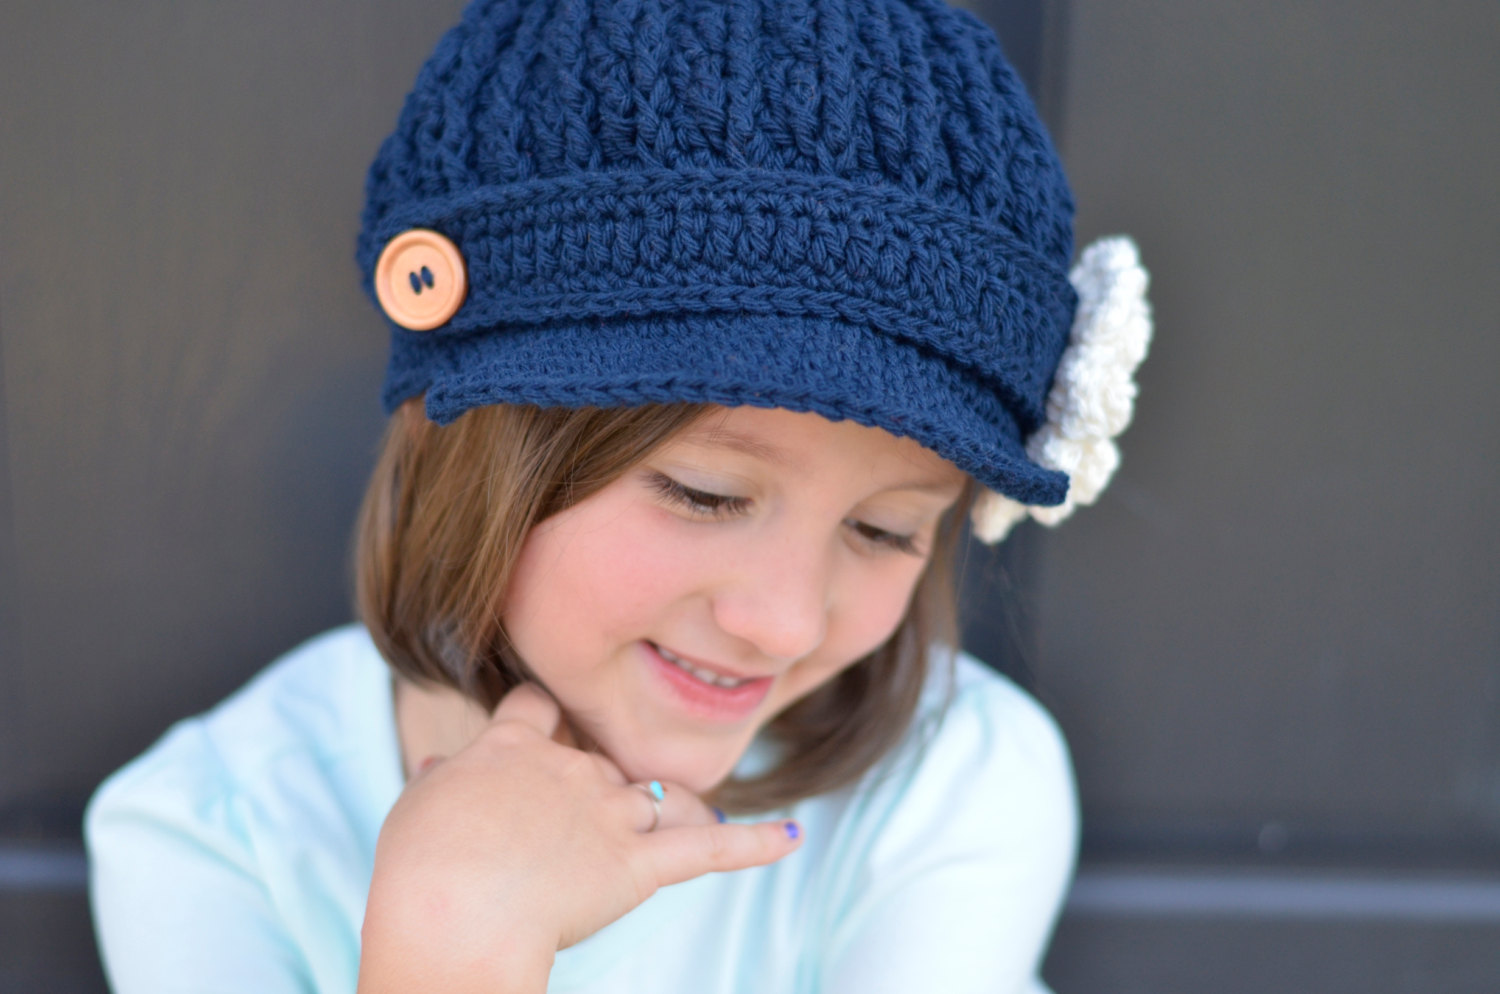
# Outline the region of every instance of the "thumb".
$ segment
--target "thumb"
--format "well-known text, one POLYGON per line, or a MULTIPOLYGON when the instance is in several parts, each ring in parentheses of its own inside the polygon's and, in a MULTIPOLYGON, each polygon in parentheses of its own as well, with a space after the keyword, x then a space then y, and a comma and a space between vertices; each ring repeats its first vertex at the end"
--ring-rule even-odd
POLYGON ((662 829, 641 837, 647 861, 659 886, 665 886, 695 878, 706 873, 732 871, 771 863, 796 850, 801 845, 802 827, 795 821, 779 820, 748 825, 728 823, 662 829))

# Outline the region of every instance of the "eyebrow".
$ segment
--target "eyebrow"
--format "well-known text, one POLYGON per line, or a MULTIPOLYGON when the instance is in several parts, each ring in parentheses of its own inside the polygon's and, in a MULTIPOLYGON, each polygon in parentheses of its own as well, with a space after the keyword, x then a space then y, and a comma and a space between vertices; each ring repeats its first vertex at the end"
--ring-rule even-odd
POLYGON ((782 450, 749 436, 721 427, 705 427, 688 435, 688 441, 725 448, 751 456, 781 467, 786 467, 789 461, 782 450))
MULTIPOLYGON (((790 461, 781 449, 750 436, 722 427, 704 427, 689 434, 685 440, 691 444, 695 443, 725 448, 754 457, 783 468, 790 466, 790 461)), ((931 482, 924 480, 914 480, 883 488, 885 492, 904 491, 946 495, 953 489, 953 484, 947 481, 931 482)), ((960 480, 959 487, 961 494, 962 484, 960 480)))

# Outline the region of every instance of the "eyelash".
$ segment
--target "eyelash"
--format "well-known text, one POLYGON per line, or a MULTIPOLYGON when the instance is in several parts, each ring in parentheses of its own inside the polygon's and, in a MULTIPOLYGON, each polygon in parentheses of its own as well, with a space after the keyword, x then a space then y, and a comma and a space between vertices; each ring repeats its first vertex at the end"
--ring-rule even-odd
POLYGON ((686 508, 696 513, 717 518, 739 514, 748 509, 749 499, 724 496, 690 488, 663 474, 653 473, 650 478, 651 485, 661 496, 670 502, 686 508))
MULTIPOLYGON (((651 473, 650 486, 665 500, 699 514, 717 519, 742 514, 747 510, 751 502, 746 498, 725 496, 690 488, 661 473, 651 473)), ((861 522, 851 521, 850 526, 863 539, 871 544, 902 553, 920 555, 913 537, 889 532, 861 522)))

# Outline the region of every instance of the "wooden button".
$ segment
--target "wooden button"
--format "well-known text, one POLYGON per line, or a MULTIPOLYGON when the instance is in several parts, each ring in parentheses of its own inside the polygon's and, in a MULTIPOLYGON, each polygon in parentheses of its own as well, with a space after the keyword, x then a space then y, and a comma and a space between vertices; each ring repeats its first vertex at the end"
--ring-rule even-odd
POLYGON ((387 315, 396 323, 409 330, 422 331, 433 329, 447 322, 461 307, 467 291, 466 267, 462 256, 454 243, 438 232, 426 229, 411 229, 396 236, 384 248, 375 266, 374 281, 377 298, 387 315))

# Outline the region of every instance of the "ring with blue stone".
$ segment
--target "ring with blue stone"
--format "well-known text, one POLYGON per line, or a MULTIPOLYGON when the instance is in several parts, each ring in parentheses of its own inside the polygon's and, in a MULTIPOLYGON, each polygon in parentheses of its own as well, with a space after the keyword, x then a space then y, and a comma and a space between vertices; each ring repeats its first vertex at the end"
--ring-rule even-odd
POLYGON ((662 807, 662 802, 665 793, 663 785, 658 780, 653 780, 648 783, 635 782, 630 785, 641 790, 650 798, 653 806, 653 820, 646 832, 653 832, 659 826, 662 807))

